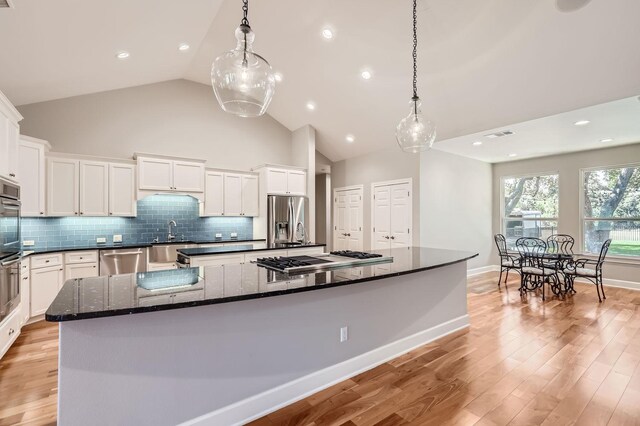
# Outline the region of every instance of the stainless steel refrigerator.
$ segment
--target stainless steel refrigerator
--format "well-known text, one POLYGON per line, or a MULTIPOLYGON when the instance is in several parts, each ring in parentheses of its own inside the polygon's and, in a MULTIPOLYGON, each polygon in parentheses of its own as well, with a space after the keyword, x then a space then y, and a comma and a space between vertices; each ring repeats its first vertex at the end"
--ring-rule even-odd
POLYGON ((268 195, 267 206, 267 244, 273 244, 277 243, 284 244, 292 244, 308 243, 307 227, 309 219, 309 203, 307 197, 303 196, 268 195))

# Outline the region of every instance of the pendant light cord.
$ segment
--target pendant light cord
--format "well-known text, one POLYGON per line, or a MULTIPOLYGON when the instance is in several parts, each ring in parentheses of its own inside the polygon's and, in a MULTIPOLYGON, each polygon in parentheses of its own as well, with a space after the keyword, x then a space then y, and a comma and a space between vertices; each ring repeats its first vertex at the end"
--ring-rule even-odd
POLYGON ((241 22, 241 25, 251 26, 249 25, 248 16, 248 0, 243 0, 243 8, 242 6, 243 14, 243 18, 241 22))
POLYGON ((412 53, 413 59, 413 96, 414 100, 418 98, 417 89, 417 0, 413 0, 413 55, 412 53))

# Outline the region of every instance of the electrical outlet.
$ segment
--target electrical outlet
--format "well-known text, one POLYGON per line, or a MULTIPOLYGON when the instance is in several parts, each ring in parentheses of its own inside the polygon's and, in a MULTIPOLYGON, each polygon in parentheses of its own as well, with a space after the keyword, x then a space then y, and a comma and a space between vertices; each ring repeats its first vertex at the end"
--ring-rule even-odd
POLYGON ((215 236, 215 238, 222 238, 223 234, 222 236, 222 233, 216 233, 215 236))
POLYGON ((35 245, 35 241, 33 240, 24 240, 23 242, 23 246, 33 246, 35 245))
POLYGON ((237 238, 238 234, 235 232, 233 232, 230 234, 231 238, 237 238))
POLYGON ((106 238, 104 237, 98 237, 97 236, 96 241, 98 244, 102 243, 106 243, 106 238))
POLYGON ((348 328, 349 327, 345 326, 340 329, 340 342, 344 342, 348 340, 348 328))
POLYGON ((113 237, 113 241, 114 243, 121 242, 122 242, 122 235, 114 235, 113 237))

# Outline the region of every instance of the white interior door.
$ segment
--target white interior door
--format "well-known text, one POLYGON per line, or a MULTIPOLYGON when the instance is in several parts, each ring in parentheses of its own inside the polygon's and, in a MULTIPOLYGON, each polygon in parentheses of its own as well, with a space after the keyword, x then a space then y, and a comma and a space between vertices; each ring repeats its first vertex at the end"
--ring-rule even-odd
POLYGON ((371 246, 375 250, 390 248, 390 227, 391 221, 390 217, 391 211, 391 190, 390 186, 373 186, 373 234, 371 246))
POLYGON ((390 187, 391 204, 390 211, 390 233, 391 247, 406 247, 411 245, 411 200, 410 193, 411 189, 409 183, 402 183, 404 184, 392 185, 390 187))
POLYGON ((336 190, 334 194, 334 250, 344 250, 363 251, 363 233, 362 229, 363 215, 363 188, 352 188, 354 189, 336 190))

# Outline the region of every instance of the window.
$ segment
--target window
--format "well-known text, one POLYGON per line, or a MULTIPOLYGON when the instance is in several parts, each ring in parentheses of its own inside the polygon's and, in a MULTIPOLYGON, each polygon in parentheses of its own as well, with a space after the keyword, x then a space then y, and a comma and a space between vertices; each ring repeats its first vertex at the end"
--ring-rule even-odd
POLYGON ((640 165, 633 166, 583 170, 583 206, 582 210, 583 222, 583 248, 586 253, 598 254, 603 242, 608 239, 612 239, 609 254, 624 256, 640 256, 640 165))
POLYGON ((507 241, 508 248, 515 249, 516 240, 521 237, 535 237, 544 239, 557 232, 559 201, 558 174, 548 174, 543 175, 503 178, 502 183, 503 204, 502 209, 502 229, 507 241))

